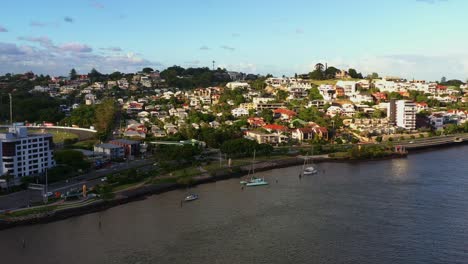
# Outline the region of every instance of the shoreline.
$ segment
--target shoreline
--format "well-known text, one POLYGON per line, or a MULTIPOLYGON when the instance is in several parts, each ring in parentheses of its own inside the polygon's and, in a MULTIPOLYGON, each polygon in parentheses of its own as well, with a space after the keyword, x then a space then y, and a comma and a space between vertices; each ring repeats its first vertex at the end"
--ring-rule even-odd
MULTIPOLYGON (((20 226, 39 224, 43 224, 62 220, 73 217, 103 211, 121 205, 135 201, 143 200, 150 196, 188 187, 186 185, 177 183, 162 183, 155 185, 146 185, 130 190, 125 190, 116 194, 116 197, 110 200, 99 200, 90 204, 80 207, 35 214, 10 220, 0 219, 0 230, 3 230, 20 226)), ((241 165, 240 167, 226 168, 226 170, 221 172, 216 172, 208 176, 195 176, 193 186, 225 180, 239 178, 248 175, 248 169, 243 169, 241 165)), ((304 160, 298 157, 286 158, 268 161, 259 162, 254 165, 256 171, 260 172, 302 165, 304 160)), ((406 158, 408 154, 393 154, 388 156, 372 159, 363 159, 357 160, 333 158, 315 158, 312 160, 316 163, 332 162, 330 163, 356 163, 386 160, 400 158, 406 158)))

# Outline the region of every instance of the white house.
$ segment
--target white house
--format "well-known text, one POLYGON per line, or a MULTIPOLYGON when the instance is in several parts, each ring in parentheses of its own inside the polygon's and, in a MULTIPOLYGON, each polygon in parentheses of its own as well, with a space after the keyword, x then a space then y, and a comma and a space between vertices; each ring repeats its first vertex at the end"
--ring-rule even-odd
POLYGON ((236 108, 231 111, 231 112, 234 117, 238 117, 245 116, 249 115, 249 110, 248 110, 244 108, 236 108))

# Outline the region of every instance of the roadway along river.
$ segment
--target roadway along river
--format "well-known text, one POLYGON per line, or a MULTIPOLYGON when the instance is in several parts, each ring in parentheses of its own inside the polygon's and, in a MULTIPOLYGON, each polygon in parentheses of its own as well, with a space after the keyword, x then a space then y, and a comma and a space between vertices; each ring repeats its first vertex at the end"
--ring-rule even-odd
POLYGON ((402 159, 354 164, 339 164, 331 163, 317 164, 321 174, 299 178, 299 166, 260 173, 270 181, 270 186, 241 190, 238 179, 199 186, 192 190, 200 195, 200 200, 180 206, 180 201, 187 191, 175 191, 100 212, 53 223, 23 227, 0 231, 0 258, 3 263, 233 263, 468 263, 468 146, 410 155, 407 159, 402 159))

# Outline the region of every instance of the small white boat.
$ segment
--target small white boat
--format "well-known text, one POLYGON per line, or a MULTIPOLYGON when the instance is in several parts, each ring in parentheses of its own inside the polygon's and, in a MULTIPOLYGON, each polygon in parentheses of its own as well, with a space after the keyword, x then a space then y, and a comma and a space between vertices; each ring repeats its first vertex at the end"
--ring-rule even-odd
POLYGON ((184 200, 185 201, 187 202, 196 200, 200 197, 196 194, 191 194, 187 196, 186 196, 184 200))
POLYGON ((317 169, 312 166, 308 166, 310 167, 305 168, 303 172, 304 175, 310 175, 314 174, 318 172, 317 169))

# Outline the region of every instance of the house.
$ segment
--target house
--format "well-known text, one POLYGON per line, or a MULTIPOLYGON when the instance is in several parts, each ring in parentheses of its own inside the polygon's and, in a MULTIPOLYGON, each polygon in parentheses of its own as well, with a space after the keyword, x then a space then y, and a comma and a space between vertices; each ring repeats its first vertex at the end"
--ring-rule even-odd
POLYGON ((287 132, 288 130, 288 128, 286 126, 274 124, 268 124, 263 126, 263 129, 267 130, 269 132, 278 132, 276 133, 287 132))
POLYGON ((297 114, 293 111, 288 109, 282 108, 277 108, 279 109, 275 109, 273 112, 275 118, 279 118, 282 120, 292 120, 297 114))
POLYGON ((165 131, 161 129, 157 126, 153 125, 151 128, 151 133, 152 133, 154 137, 159 138, 166 137, 167 135, 165 131))
POLYGON ((129 84, 127 80, 128 79, 123 78, 117 81, 117 86, 121 89, 127 89, 129 88, 129 84))
POLYGON ((138 155, 140 152, 140 142, 138 141, 123 139, 117 139, 109 142, 111 144, 117 145, 118 146, 122 146, 124 149, 125 157, 128 157, 138 155))
POLYGON ((380 92, 375 92, 377 93, 373 93, 372 96, 373 97, 375 101, 380 102, 380 101, 387 100, 387 97, 386 93, 380 92))
POLYGON ((280 134, 274 133, 265 133, 258 131, 247 131, 246 134, 246 138, 249 139, 257 141, 257 143, 262 144, 277 144, 281 143, 286 142, 288 141, 288 137, 280 134))
POLYGON ((429 108, 427 103, 423 102, 417 102, 416 105, 416 109, 418 113, 423 111, 427 111, 429 108))
POLYGON ((347 79, 351 78, 348 72, 344 70, 342 70, 338 71, 335 75, 335 79, 347 79))
POLYGON ((343 88, 344 95, 349 96, 351 96, 355 94, 357 90, 356 89, 356 82, 354 81, 338 81, 336 84, 336 89, 341 88, 343 88))
POLYGON ((294 139, 300 142, 301 142, 314 139, 314 136, 315 134, 313 129, 309 127, 304 127, 306 128, 299 128, 295 129, 291 132, 291 136, 293 140, 294 139))
POLYGON ((249 110, 248 110, 244 108, 236 108, 232 110, 231 113, 234 117, 238 117, 245 116, 249 115, 249 110))
POLYGON ((249 89, 250 87, 250 85, 248 83, 244 82, 230 82, 226 84, 226 87, 230 89, 234 89, 232 90, 239 88, 245 89, 249 89))
POLYGON ((262 127, 266 124, 263 118, 259 117, 251 117, 247 119, 248 124, 253 127, 262 127))
POLYGON ((104 154, 107 158, 112 160, 124 158, 125 154, 124 148, 121 146, 116 145, 107 143, 102 143, 104 144, 99 144, 94 146, 94 152, 100 153, 104 154))

